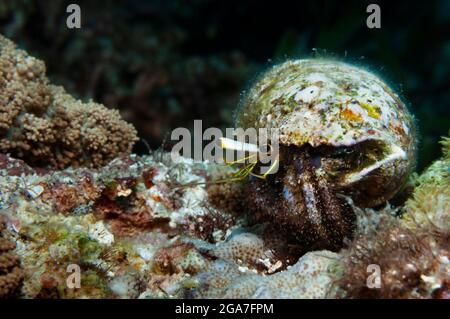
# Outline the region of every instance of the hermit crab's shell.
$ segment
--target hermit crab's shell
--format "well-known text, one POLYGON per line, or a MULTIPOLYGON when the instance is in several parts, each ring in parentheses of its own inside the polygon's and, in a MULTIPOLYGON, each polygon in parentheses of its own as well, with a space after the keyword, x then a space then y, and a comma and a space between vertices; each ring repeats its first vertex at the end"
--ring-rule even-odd
POLYGON ((415 142, 415 132, 413 119, 402 101, 386 84, 373 74, 362 69, 338 61, 319 59, 291 60, 274 67, 262 76, 247 94, 237 116, 236 126, 246 128, 279 128, 280 144, 301 146, 306 143, 313 145, 350 146, 368 140, 377 140, 386 145, 395 145, 403 150, 410 160, 414 160, 415 142))

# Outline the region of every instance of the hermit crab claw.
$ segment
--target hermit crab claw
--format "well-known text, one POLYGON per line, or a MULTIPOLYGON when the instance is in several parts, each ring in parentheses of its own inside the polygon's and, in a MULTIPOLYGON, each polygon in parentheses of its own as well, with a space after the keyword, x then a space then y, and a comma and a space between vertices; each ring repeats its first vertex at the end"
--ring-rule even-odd
POLYGON ((391 198, 390 194, 396 193, 405 181, 399 181, 404 175, 402 162, 408 160, 407 154, 402 148, 394 144, 386 145, 383 155, 374 162, 364 167, 360 167, 356 170, 343 175, 338 184, 338 188, 345 190, 352 190, 348 192, 358 205, 365 207, 371 207, 382 203, 391 198))
POLYGON ((361 180, 369 175, 375 171, 381 169, 385 166, 392 165, 395 161, 402 160, 406 160, 406 153, 399 147, 393 144, 390 149, 391 152, 384 158, 364 168, 360 171, 347 174, 344 178, 342 182, 345 186, 346 185, 357 182, 361 180))

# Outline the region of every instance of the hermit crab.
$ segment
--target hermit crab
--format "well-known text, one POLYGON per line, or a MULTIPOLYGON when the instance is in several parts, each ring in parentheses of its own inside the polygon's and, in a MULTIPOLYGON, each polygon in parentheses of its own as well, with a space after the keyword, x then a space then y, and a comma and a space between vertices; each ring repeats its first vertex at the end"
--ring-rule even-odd
POLYGON ((413 118, 402 101, 386 84, 373 74, 361 68, 338 61, 322 59, 290 60, 272 68, 258 79, 245 96, 236 116, 236 126, 243 128, 265 128, 269 130, 277 129, 279 137, 278 171, 262 175, 251 174, 255 164, 243 175, 256 175, 247 180, 246 194, 247 205, 252 214, 261 220, 269 221, 292 234, 311 249, 325 248, 335 250, 341 248, 345 238, 351 238, 355 222, 354 205, 361 207, 375 207, 391 199, 402 187, 415 166, 416 148, 415 126, 413 118))

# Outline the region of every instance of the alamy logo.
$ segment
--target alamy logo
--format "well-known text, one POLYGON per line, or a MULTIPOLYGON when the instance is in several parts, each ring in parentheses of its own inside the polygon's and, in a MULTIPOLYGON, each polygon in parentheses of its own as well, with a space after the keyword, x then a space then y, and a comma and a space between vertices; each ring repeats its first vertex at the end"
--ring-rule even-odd
POLYGON ((366 23, 367 27, 371 29, 375 28, 380 29, 381 27, 381 9, 379 5, 377 4, 370 4, 369 6, 368 4, 366 11, 367 13, 371 13, 367 18, 366 23))
POLYGON ((67 268, 67 273, 72 273, 67 277, 66 281, 67 287, 70 289, 80 288, 81 286, 81 270, 79 265, 75 264, 69 264, 67 268))
POLYGON ((77 29, 81 28, 81 9, 79 5, 77 4, 69 4, 66 9, 66 13, 70 13, 66 20, 66 24, 67 28, 72 29, 77 28, 77 29))
POLYGON ((367 268, 367 273, 372 273, 367 277, 366 284, 369 289, 377 289, 381 288, 381 269, 379 265, 375 264, 369 264, 367 268))

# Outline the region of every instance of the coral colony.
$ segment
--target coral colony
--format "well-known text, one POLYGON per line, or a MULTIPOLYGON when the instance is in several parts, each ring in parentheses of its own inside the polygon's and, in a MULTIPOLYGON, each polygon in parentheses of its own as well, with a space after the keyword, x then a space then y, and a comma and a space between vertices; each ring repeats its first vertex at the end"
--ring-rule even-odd
MULTIPOLYGON (((84 103, 75 99, 47 79, 43 62, 18 49, 11 41, 0 36, 0 298, 448 298, 450 286, 449 266, 450 228, 450 137, 442 138, 442 156, 420 175, 414 173, 417 140, 412 116, 398 97, 384 82, 365 70, 336 61, 318 59, 289 61, 274 67, 260 77, 249 91, 237 113, 236 127, 280 129, 279 153, 274 160, 279 167, 273 174, 258 175, 259 162, 236 161, 228 165, 182 158, 174 162, 171 155, 158 150, 141 157, 130 152, 137 139, 137 131, 114 111, 93 102, 84 103)), ((221 148, 235 150, 244 145, 225 139, 221 148)), ((189 309, 195 313, 207 313, 208 309, 189 309)))
POLYGON ((0 79, 1 90, 0 149, 1 153, 8 153, 17 158, 26 158, 28 163, 34 166, 49 166, 55 168, 63 168, 69 166, 80 166, 95 167, 106 163, 122 152, 130 152, 133 144, 137 139, 135 128, 121 119, 118 112, 109 110, 102 105, 91 102, 83 103, 73 98, 65 92, 62 87, 51 85, 45 75, 45 66, 43 62, 29 56, 23 51, 17 50, 12 42, 2 37, 0 41, 1 46, 0 79))

